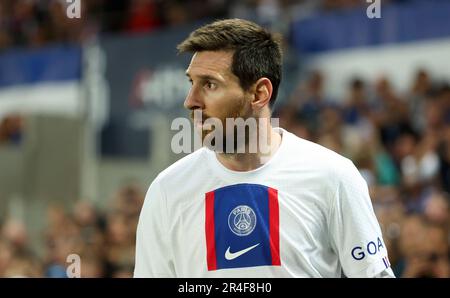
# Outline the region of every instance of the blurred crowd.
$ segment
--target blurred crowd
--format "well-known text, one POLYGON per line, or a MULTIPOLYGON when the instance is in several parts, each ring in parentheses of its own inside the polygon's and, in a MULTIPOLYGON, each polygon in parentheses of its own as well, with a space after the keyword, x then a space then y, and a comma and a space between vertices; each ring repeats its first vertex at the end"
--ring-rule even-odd
POLYGON ((174 26, 207 17, 218 17, 223 16, 224 1, 217 1, 213 0, 205 1, 198 0, 182 1, 142 0, 118 0, 112 1, 100 0, 3 0, 0 3, 0 50, 15 47, 22 47, 35 48, 54 43, 80 43, 94 35, 101 33, 111 33, 124 32, 129 34, 143 32, 149 32, 158 28, 174 26), (80 18, 69 18, 66 11, 75 12, 75 3, 80 3, 80 18))
MULTIPOLYGON (((205 19, 213 19, 227 17, 236 17, 250 19, 277 30, 285 34, 289 23, 293 18, 299 18, 311 15, 318 12, 324 12, 368 6, 367 1, 359 0, 116 0, 112 1, 102 0, 1 0, 0 5, 0 51, 13 47, 37 48, 54 43, 80 43, 99 33, 117 33, 122 32, 130 34, 177 26, 205 19), (76 2, 80 3, 80 19, 67 17, 67 11, 74 11, 72 5, 76 2)), ((414 0, 383 0, 383 5, 393 2, 405 2, 414 0)))
POLYGON ((424 70, 419 70, 412 85, 406 94, 401 94, 395 90, 388 77, 384 76, 373 82, 368 82, 361 78, 355 78, 349 83, 347 97, 339 99, 326 98, 325 91, 326 77, 319 71, 312 71, 307 79, 301 82, 285 105, 278 109, 277 114, 280 118, 280 125, 302 137, 318 143, 351 159, 358 168, 368 184, 375 211, 382 227, 391 263, 397 276, 408 277, 450 277, 449 257, 450 225, 449 204, 450 200, 450 85, 446 82, 437 82, 424 70))
POLYGON ((140 188, 133 184, 127 184, 119 190, 111 202, 106 211, 100 210, 86 200, 81 200, 69 209, 56 204, 48 206, 46 217, 46 226, 41 235, 43 251, 39 253, 31 243, 30 236, 23 222, 14 218, 5 219, 4 223, 0 223, 0 277, 42 277, 63 278, 72 273, 76 274, 76 265, 73 259, 67 257, 75 255, 80 258, 80 269, 81 277, 91 278, 100 277, 132 277, 134 268, 135 238, 138 219, 144 196, 140 188))

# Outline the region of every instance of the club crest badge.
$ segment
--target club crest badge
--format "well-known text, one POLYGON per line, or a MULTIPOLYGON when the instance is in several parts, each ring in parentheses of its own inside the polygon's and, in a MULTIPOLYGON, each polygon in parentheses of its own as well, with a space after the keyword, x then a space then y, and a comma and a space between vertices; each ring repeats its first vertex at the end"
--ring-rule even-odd
POLYGON ((240 205, 233 209, 230 213, 228 217, 228 224, 230 229, 235 235, 240 236, 246 236, 252 233, 256 226, 256 215, 252 208, 248 206, 244 205, 240 205))

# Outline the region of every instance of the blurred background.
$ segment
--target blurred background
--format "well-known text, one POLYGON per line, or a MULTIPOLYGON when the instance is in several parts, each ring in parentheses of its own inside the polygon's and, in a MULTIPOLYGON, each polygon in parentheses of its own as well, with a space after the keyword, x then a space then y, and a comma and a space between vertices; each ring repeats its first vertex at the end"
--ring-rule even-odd
POLYGON ((168 0, 0 0, 0 277, 66 277, 67 255, 75 253, 81 256, 81 277, 130 277, 133 271, 136 224, 147 187, 160 171, 184 155, 171 152, 171 122, 176 117, 188 115, 182 105, 189 86, 184 74, 190 56, 177 56, 175 47, 196 27, 216 19, 234 17, 252 20, 282 35, 284 44, 284 77, 273 115, 280 118, 280 125, 301 137, 321 144, 353 160, 368 184, 376 213, 381 225, 394 272, 400 277, 449 277, 450 103, 450 0, 379 0, 381 18, 369 18, 366 11, 371 4, 363 0, 188 0, 184 1, 168 0), (78 2, 80 18, 68 18, 77 14, 78 2))

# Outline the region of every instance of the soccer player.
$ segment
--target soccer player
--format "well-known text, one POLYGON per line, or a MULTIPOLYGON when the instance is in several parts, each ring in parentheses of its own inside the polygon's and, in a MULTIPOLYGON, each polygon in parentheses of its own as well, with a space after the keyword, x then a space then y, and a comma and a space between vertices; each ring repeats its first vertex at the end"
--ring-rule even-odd
MULTIPOLYGON (((381 231, 372 207, 367 185, 351 161, 317 144, 304 140, 281 128, 274 127, 267 121, 265 137, 268 151, 249 152, 250 138, 246 137, 243 153, 220 150, 218 136, 208 145, 181 159, 160 173, 150 186, 141 212, 137 232, 135 277, 393 277, 381 231)), ((251 22, 238 19, 215 21, 196 30, 177 47, 181 53, 190 52, 194 54, 186 73, 191 87, 184 104, 187 109, 201 114, 202 120, 194 121, 204 140, 216 130, 203 127, 207 119, 214 118, 223 123, 225 137, 236 131, 225 126, 226 119, 269 119, 281 79, 282 56, 280 43, 270 32, 251 22)), ((223 138, 229 143, 231 138, 223 138)), ((234 143, 232 148, 239 149, 234 143)))

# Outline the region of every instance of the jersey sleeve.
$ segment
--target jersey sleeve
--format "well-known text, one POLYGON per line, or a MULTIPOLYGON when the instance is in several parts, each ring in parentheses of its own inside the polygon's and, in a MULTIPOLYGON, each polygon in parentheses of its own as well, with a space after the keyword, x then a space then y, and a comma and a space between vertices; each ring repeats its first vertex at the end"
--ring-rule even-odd
POLYGON ((160 183, 156 179, 148 189, 140 215, 137 228, 134 277, 175 277, 173 264, 172 251, 170 245, 168 230, 168 224, 166 203, 166 199, 162 192, 160 183))
POLYGON ((350 277, 371 277, 388 276, 395 277, 390 267, 387 251, 379 224, 373 209, 366 182, 351 161, 347 159, 347 163, 336 171, 335 175, 336 183, 336 191, 331 205, 329 227, 330 237, 332 246, 337 252, 345 276, 350 277))

